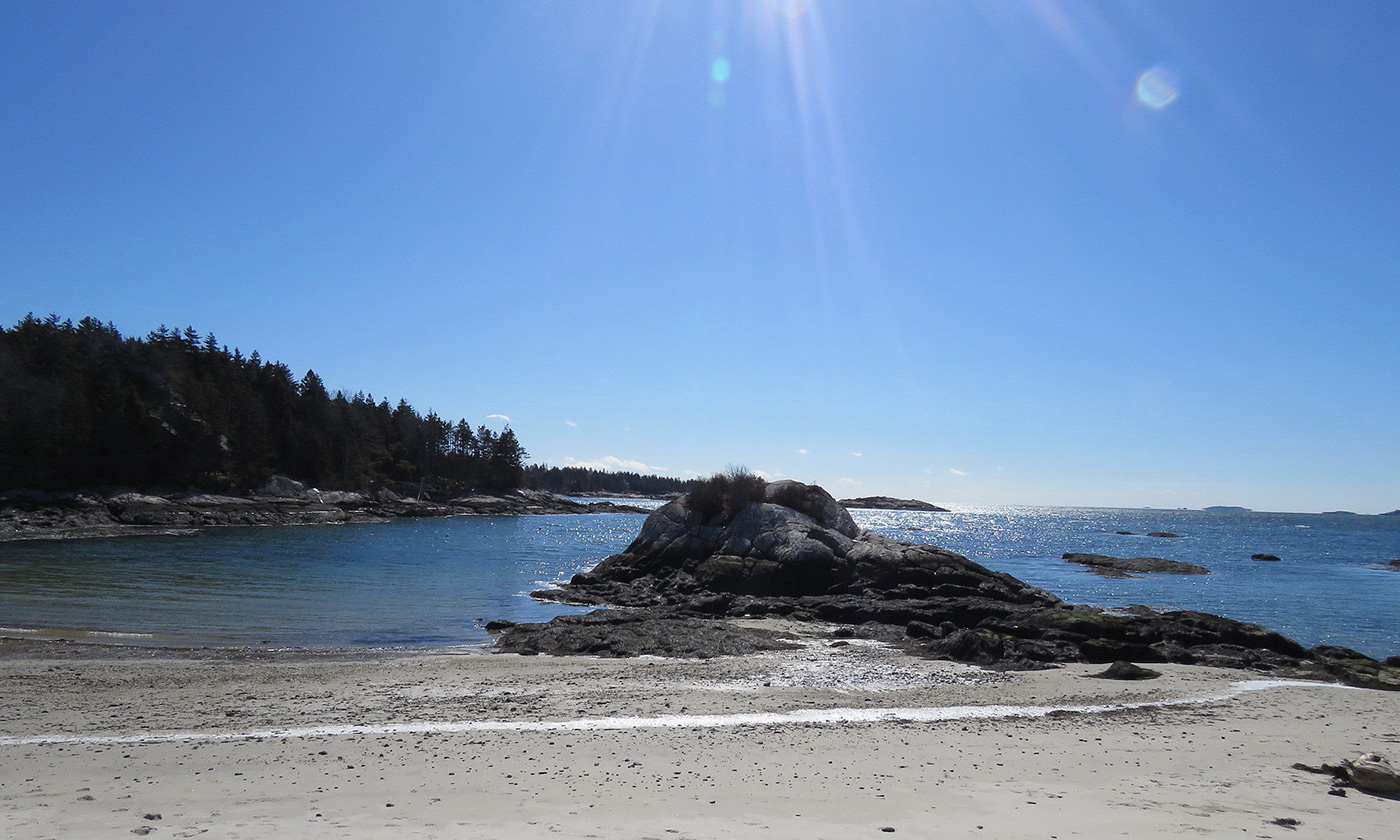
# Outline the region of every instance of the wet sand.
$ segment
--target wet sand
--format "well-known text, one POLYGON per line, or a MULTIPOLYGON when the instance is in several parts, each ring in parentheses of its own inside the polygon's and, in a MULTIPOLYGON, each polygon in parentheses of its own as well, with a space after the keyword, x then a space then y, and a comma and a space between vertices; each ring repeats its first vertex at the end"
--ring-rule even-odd
POLYGON ((1388 837, 1400 816, 1400 803, 1359 793, 1333 797, 1328 778, 1290 769, 1291 764, 1333 762, 1365 750, 1400 754, 1400 694, 1314 685, 1239 690, 1255 673, 1162 665, 1163 678, 1142 683, 1089 678, 1092 666, 1008 675, 913 658, 861 643, 707 662, 460 655, 381 657, 158 652, 28 642, 0 646, 0 834, 12 838, 153 836, 185 837, 758 838, 943 837, 1388 837), (1134 708, 1086 712, 1074 708, 1125 704, 1134 708))

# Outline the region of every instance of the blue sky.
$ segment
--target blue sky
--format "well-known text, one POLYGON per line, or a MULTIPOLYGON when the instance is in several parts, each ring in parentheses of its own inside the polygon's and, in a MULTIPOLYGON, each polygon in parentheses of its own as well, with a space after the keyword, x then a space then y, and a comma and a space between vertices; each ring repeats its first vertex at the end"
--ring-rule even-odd
POLYGON ((515 430, 536 461, 620 466, 681 476, 742 464, 765 474, 819 482, 839 496, 881 493, 946 502, 1382 511, 1400 507, 1400 445, 1400 6, 1391 3, 987 1, 522 2, 11 3, 0 6, 0 317, 10 325, 29 312, 111 320, 127 335, 190 324, 230 345, 321 374, 327 384, 515 430))

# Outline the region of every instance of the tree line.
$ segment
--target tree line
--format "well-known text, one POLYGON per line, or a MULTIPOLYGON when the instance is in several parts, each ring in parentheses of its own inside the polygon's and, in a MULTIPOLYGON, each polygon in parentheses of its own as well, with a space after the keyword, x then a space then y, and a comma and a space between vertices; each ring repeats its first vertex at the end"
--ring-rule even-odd
POLYGON ((53 315, 41 320, 30 314, 10 329, 0 328, 0 488, 68 489, 109 486, 242 490, 253 489, 277 473, 328 489, 361 489, 414 482, 434 484, 439 490, 470 489, 501 493, 525 485, 527 453, 509 427, 500 432, 419 412, 402 399, 395 406, 366 394, 330 393, 314 370, 297 379, 286 365, 228 349, 211 334, 162 327, 143 338, 123 337, 113 325, 85 317, 76 324, 53 315))
POLYGON ((699 480, 640 474, 635 472, 612 472, 583 467, 553 467, 546 465, 530 465, 525 468, 525 485, 533 489, 540 489, 566 495, 596 493, 634 494, 638 496, 661 496, 689 492, 699 480))

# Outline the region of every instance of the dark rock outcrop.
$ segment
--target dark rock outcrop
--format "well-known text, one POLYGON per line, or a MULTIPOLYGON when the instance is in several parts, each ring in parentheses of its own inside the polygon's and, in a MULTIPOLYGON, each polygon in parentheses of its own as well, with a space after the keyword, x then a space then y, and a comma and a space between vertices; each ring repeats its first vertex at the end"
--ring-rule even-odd
POLYGON ((1060 602, 1051 594, 940 548, 899 542, 859 529, 848 512, 823 490, 788 480, 767 485, 761 502, 750 503, 728 520, 721 514, 707 518, 686 506, 687 496, 659 508, 647 518, 637 539, 623 552, 607 558, 589 572, 577 574, 563 590, 540 594, 573 603, 650 607, 664 605, 715 614, 786 614, 855 622, 875 620, 901 624, 928 611, 907 604, 942 603, 965 615, 997 612, 1014 605, 1052 605, 1060 602))
POLYGON ((1277 555, 1265 553, 1257 553, 1251 555, 1251 559, 1255 561, 1272 562, 1281 562, 1281 558, 1277 555))
POLYGON ((562 616, 545 623, 520 623, 504 628, 496 644, 498 651, 524 654, 541 653, 556 655, 590 655, 608 657, 633 657, 646 654, 682 658, 703 659, 798 647, 788 636, 769 630, 739 627, 729 623, 670 615, 651 615, 633 611, 597 610, 585 615, 562 616))
POLYGON ((838 504, 846 508, 890 510, 900 510, 934 512, 949 512, 948 509, 918 499, 901 499, 885 496, 873 496, 839 500, 838 504))
POLYGON ((1109 570, 1126 573, 1210 574, 1210 570, 1198 565, 1152 557, 1121 558, 1104 555, 1083 553, 1064 553, 1061 558, 1069 562, 1092 567, 1091 570, 1109 570))
POLYGON ((1308 648, 1268 628, 1194 611, 1158 611, 1143 607, 1114 610, 1066 604, 1052 594, 942 548, 898 542, 859 529, 846 510, 821 488, 786 480, 763 488, 760 497, 732 510, 706 515, 691 509, 685 496, 651 513, 633 543, 558 589, 535 592, 536 597, 575 604, 634 607, 626 612, 604 611, 505 630, 498 647, 504 650, 632 655, 638 653, 680 654, 691 643, 680 637, 708 626, 728 626, 715 618, 774 616, 851 625, 868 638, 897 639, 912 653, 1005 669, 1045 668, 1061 662, 1167 662, 1256 669, 1280 675, 1334 679, 1368 687, 1400 689, 1400 669, 1342 648, 1308 648))

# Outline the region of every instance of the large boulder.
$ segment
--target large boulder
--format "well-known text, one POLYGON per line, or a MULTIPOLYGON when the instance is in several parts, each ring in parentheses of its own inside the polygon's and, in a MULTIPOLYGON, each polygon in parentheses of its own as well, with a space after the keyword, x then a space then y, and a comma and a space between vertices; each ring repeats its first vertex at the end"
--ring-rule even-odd
POLYGON ((898 542, 860 529, 847 511, 821 487, 782 480, 764 487, 762 495, 729 515, 722 511, 708 515, 693 508, 687 495, 651 513, 636 539, 622 553, 606 558, 591 571, 577 575, 557 596, 580 603, 597 603, 599 595, 611 603, 641 606, 660 602, 681 603, 698 593, 784 597, 897 594, 903 598, 985 597, 1014 604, 1055 604, 1058 599, 1009 575, 987 569, 958 554, 937 547, 898 542))

